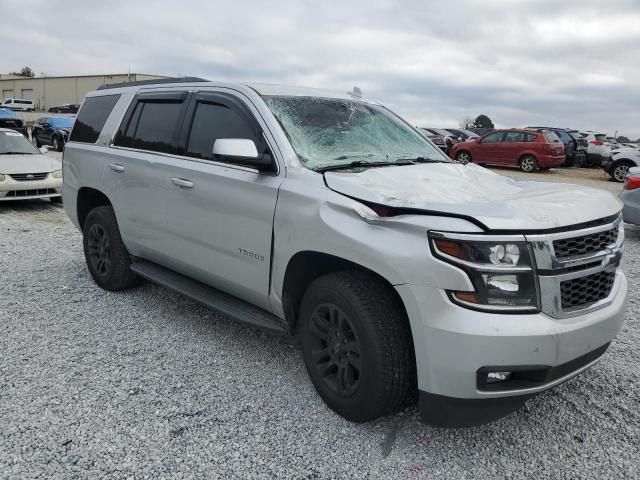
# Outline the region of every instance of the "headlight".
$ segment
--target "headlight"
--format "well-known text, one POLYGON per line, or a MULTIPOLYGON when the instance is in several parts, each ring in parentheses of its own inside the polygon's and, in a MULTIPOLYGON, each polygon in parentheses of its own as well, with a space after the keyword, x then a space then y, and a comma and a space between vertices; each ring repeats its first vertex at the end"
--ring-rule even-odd
POLYGON ((0 175, 0 182, 4 181, 5 179, 5 175, 1 174, 0 175))
POLYGON ((487 311, 530 313, 539 311, 539 301, 538 286, 531 254, 529 247, 522 236, 504 237, 495 237, 487 236, 438 232, 430 232, 429 237, 433 254, 441 260, 454 265, 467 273, 475 289, 473 292, 449 291, 449 296, 453 302, 464 307, 487 311))
POLYGON ((57 170, 53 172, 52 171, 51 175, 54 179, 55 178, 59 179, 63 177, 62 170, 57 170))

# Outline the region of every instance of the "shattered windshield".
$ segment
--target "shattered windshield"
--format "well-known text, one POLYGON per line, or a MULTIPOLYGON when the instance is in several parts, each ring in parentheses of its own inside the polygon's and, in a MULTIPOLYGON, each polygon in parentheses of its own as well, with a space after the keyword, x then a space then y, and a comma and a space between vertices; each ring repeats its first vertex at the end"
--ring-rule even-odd
POLYGON ((265 101, 283 128, 301 162, 308 168, 316 170, 343 165, 347 166, 353 162, 386 163, 402 160, 413 160, 442 162, 449 160, 437 148, 397 117, 382 107, 355 100, 329 98, 294 96, 264 96, 265 101))

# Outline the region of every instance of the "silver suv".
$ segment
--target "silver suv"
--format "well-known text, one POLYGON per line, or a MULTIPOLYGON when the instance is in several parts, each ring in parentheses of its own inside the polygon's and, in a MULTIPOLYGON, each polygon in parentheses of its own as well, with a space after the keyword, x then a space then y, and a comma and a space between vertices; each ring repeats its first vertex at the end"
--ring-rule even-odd
POLYGON ((63 156, 64 204, 68 215, 81 231, 88 268, 96 283, 109 291, 131 288, 142 278, 165 285, 232 318, 298 340, 311 381, 324 401, 343 417, 360 423, 401 409, 418 397, 422 420, 435 425, 463 426, 483 423, 509 413, 533 395, 558 384, 590 367, 601 358, 622 325, 628 284, 620 266, 624 235, 618 199, 605 191, 539 182, 516 182, 478 166, 453 163, 419 131, 381 105, 353 93, 343 94, 314 89, 174 80, 170 83, 114 85, 90 93, 83 103, 63 156))

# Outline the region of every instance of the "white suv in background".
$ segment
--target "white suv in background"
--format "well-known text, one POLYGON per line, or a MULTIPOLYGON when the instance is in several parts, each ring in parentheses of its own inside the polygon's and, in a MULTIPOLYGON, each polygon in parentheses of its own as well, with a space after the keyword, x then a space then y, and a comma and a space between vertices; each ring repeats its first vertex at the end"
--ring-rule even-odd
POLYGON ((35 107, 32 100, 19 99, 11 98, 5 98, 0 105, 0 107, 10 109, 16 111, 34 111, 35 107))
POLYGON ((608 160, 611 156, 611 146, 608 141, 606 134, 591 131, 581 132, 579 133, 588 141, 587 152, 587 165, 592 166, 601 166, 603 161, 608 160))

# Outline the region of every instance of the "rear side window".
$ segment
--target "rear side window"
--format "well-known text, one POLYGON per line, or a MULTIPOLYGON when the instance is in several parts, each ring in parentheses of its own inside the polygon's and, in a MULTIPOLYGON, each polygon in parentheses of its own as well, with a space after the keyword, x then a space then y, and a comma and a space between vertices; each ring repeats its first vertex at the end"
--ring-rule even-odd
POLYGON ((532 133, 526 133, 525 132, 523 141, 526 142, 532 142, 536 141, 537 137, 537 135, 532 133))
POLYGON ((119 130, 114 142, 115 146, 119 146, 164 153, 177 154, 176 136, 177 132, 177 127, 183 115, 184 101, 187 96, 186 92, 143 94, 134 101, 119 130))
POLYGON ((108 95, 106 96, 90 97, 86 99, 77 117, 74 127, 70 136, 70 141, 85 143, 96 143, 106 121, 121 95, 108 95))
POLYGON ((186 154, 193 157, 212 160, 214 158, 212 153, 214 141, 220 138, 249 139, 256 141, 254 131, 245 119, 237 112, 225 105, 214 103, 199 102, 196 108, 188 141, 186 154))
POLYGON ((554 132, 548 131, 543 133, 544 136, 546 140, 550 143, 561 143, 559 138, 554 132))
POLYGON ((594 135, 596 140, 599 141, 603 142, 607 142, 607 138, 606 135, 602 134, 596 134, 594 135))

